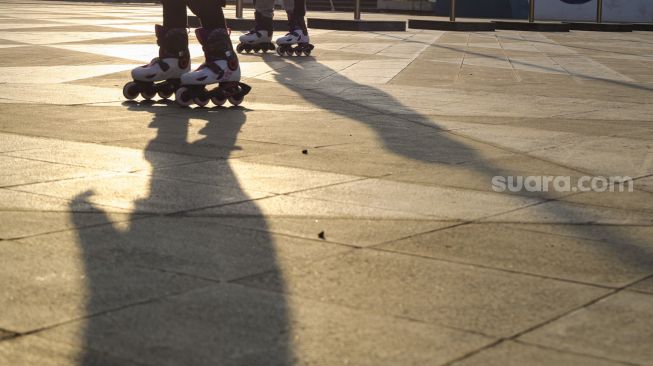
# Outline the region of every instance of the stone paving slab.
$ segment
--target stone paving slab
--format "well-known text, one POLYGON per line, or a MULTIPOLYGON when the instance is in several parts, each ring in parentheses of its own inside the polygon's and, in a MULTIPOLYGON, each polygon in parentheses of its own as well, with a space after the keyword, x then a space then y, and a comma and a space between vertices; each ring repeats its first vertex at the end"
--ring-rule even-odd
POLYGON ((343 255, 319 262, 304 270, 296 269, 286 272, 283 277, 275 274, 268 274, 238 281, 242 284, 305 296, 313 299, 355 308, 365 308, 376 313, 407 317, 421 321, 445 325, 489 335, 506 337, 518 333, 538 324, 548 318, 563 314, 578 306, 608 293, 605 289, 555 281, 538 277, 520 275, 411 256, 401 256, 386 252, 371 251, 343 255), (437 307, 437 312, 425 311, 437 307))
MULTIPOLYGON (((240 107, 179 108, 172 101, 126 102, 120 92, 132 69, 157 55, 152 25, 161 21, 161 5, 8 0, 0 4, 0 214, 0 328, 0 364, 22 365, 301 364, 412 365, 486 364, 581 365, 650 364, 650 302, 653 297, 651 174, 653 33, 537 32, 453 32, 409 29, 405 32, 356 32, 310 29, 315 49, 310 57, 280 57, 274 53, 239 55, 243 79, 253 89, 240 107), (629 176, 636 179, 634 192, 495 191, 493 177, 566 176, 573 187, 584 177, 629 176)), ((201 47, 191 31, 190 44, 193 68, 203 62, 201 47)), ((406 20, 406 15, 365 14, 364 20, 406 20)), ((348 19, 352 14, 308 12, 310 17, 348 19)), ((226 7, 226 17, 234 17, 234 6, 226 7)), ((253 9, 245 9, 245 18, 253 19, 253 9)))
POLYGON ((627 291, 624 291, 570 314, 539 329, 520 337, 522 341, 550 346, 564 350, 577 350, 587 354, 633 363, 649 364, 653 358, 650 347, 640 342, 640 337, 650 338, 653 327, 651 323, 651 296, 627 291))
POLYGON ((556 350, 539 347, 516 342, 509 341, 503 343, 498 346, 480 352, 460 362, 452 363, 456 366, 470 366, 474 365, 497 366, 514 366, 526 364, 536 366, 554 365, 567 366, 612 366, 625 365, 625 363, 598 358, 575 354, 562 352, 556 350))
POLYGON ((106 365, 113 365, 117 366, 122 365, 132 366, 138 364, 126 359, 121 359, 108 354, 85 349, 79 346, 50 340, 37 336, 25 336, 5 341, 0 344, 0 362, 13 365, 22 365, 37 364, 47 366, 54 366, 75 364, 92 363, 106 365))
POLYGON ((452 221, 395 219, 379 218, 354 218, 328 217, 304 215, 300 217, 276 216, 267 214, 265 220, 246 216, 234 217, 221 217, 220 222, 222 224, 259 230, 267 230, 274 233, 303 237, 309 239, 321 239, 326 241, 346 244, 358 247, 374 246, 385 242, 392 241, 421 233, 429 232, 460 224, 452 221))
MULTIPOLYGON (((211 365, 218 361, 222 364, 233 365, 269 363, 276 364, 316 364, 325 365, 344 362, 365 365, 386 364, 391 365, 404 360, 402 349, 409 349, 414 359, 408 363, 417 365, 426 362, 442 363, 464 354, 470 350, 492 342, 491 338, 426 324, 416 324, 409 320, 380 316, 328 304, 230 285, 219 285, 156 302, 150 307, 138 306, 100 317, 97 324, 98 331, 88 344, 91 348, 113 353, 118 349, 118 356, 152 365, 175 365, 180 364, 211 365), (170 336, 158 319, 169 319, 170 325, 189 336, 181 340, 170 336), (340 349, 338 353, 328 353, 328 349, 340 349), (297 351, 287 348, 292 343, 297 351)), ((76 323, 43 332, 45 339, 72 340, 81 336, 76 323)))
POLYGON ((41 329, 94 314, 163 296, 187 291, 194 288, 210 285, 209 281, 150 269, 124 265, 116 262, 104 262, 67 243, 19 242, 2 242, 0 249, 6 264, 2 267, 2 278, 6 280, 0 303, 5 310, 0 314, 0 327, 22 333, 41 329), (88 279, 93 279, 94 287, 89 290, 87 284, 88 279), (20 306, 15 306, 15 301, 20 301, 20 306))
MULTIPOLYGON (((647 276, 653 269, 653 261, 645 254, 652 249, 645 236, 640 236, 639 240, 633 238, 627 243, 614 243, 602 241, 594 241, 563 236, 558 233, 544 233, 521 229, 519 225, 501 225, 471 224, 420 235, 381 246, 383 249, 465 263, 469 263, 512 271, 531 273, 554 278, 558 278, 604 286, 621 287, 647 276), (481 242, 470 238, 486 238, 481 242)), ((576 228, 581 233, 584 228, 576 228)))

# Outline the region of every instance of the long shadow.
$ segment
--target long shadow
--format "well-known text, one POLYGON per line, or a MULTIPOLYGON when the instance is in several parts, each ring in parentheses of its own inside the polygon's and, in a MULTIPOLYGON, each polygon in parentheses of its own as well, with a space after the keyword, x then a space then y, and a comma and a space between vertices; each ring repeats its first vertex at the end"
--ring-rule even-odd
MULTIPOLYGON (((585 79, 613 84, 618 86, 647 91, 653 91, 653 87, 649 87, 640 84, 612 79, 588 75, 569 73, 585 79)), ((409 39, 405 39, 389 35, 384 36, 396 39, 406 43, 415 43, 425 45, 434 48, 442 49, 450 51, 463 52, 459 47, 451 46, 447 46, 443 44, 428 44, 422 41, 417 41, 409 39)), ((517 65, 526 66, 533 69, 538 69, 546 72, 559 73, 559 69, 517 60, 511 58, 510 62, 517 65)), ((504 61, 505 58, 484 53, 467 50, 463 50, 467 54, 485 58, 504 61)), ((564 45, 564 47, 590 50, 614 53, 617 54, 641 56, 643 55, 618 52, 598 49, 586 48, 578 46, 568 45, 564 45)), ((541 41, 534 41, 528 40, 528 42, 534 42, 552 45, 558 44, 541 41)), ((511 39, 510 37, 503 35, 497 37, 504 39, 511 39)), ((576 53, 569 56, 577 57, 576 53)), ((523 39, 512 38, 515 40, 521 40, 523 39)), ((647 54, 642 57, 649 57, 647 54)))
MULTIPOLYGON (((442 165, 453 165, 471 172, 479 179, 484 179, 490 188, 492 176, 512 176, 515 172, 507 170, 484 157, 470 144, 464 143, 465 139, 447 133, 447 128, 439 126, 437 122, 403 104, 393 96, 375 87, 358 83, 317 62, 311 62, 311 70, 318 75, 330 75, 328 83, 335 87, 306 85, 306 78, 295 79, 297 75, 302 75, 303 63, 313 61, 300 58, 281 58, 286 67, 275 66, 275 80, 314 106, 359 122, 374 131, 384 148, 399 156, 435 166, 442 165), (482 162, 482 164, 460 164, 463 162, 482 162), (431 128, 431 134, 424 128, 431 128), (392 113, 398 109, 401 113, 392 113), (388 118, 393 121, 388 125, 388 118)), ((522 192, 516 194, 539 200, 533 206, 544 216, 560 218, 557 222, 564 225, 566 231, 560 234, 595 240, 596 252, 622 261, 623 265, 653 274, 653 254, 649 244, 644 239, 634 237, 617 226, 596 224, 593 218, 579 206, 571 204, 559 204, 547 206, 547 203, 559 203, 561 197, 552 192, 522 192)), ((564 167, 578 172, 578 176, 592 174, 581 170, 564 167)), ((280 58, 264 57, 266 63, 280 58)), ((493 215, 485 217, 489 224, 493 215)), ((594 206, 595 209, 602 210, 601 206, 594 206)))
MULTIPOLYGON (((242 108, 225 108, 182 110, 170 106, 129 104, 131 110, 152 112, 151 128, 156 129, 156 135, 144 149, 144 157, 152 166, 173 172, 184 164, 177 160, 180 156, 200 156, 211 162, 203 168, 203 184, 193 184, 186 177, 162 178, 155 172, 147 177, 149 192, 147 196, 136 200, 126 228, 113 227, 108 213, 104 213, 104 225, 90 229, 83 229, 84 217, 73 212, 72 220, 76 223, 86 276, 88 296, 86 307, 89 314, 83 334, 86 352, 79 365, 98 365, 98 352, 105 352, 118 359, 151 365, 225 365, 288 364, 291 357, 288 336, 288 317, 284 297, 261 294, 230 282, 235 279, 266 271, 279 271, 273 240, 265 230, 266 224, 260 213, 251 216, 260 218, 260 231, 253 232, 222 225, 219 218, 193 217, 186 209, 239 201, 247 202, 250 198, 225 159, 236 149, 237 134, 246 119, 246 110, 242 108), (219 185, 211 185, 212 177, 219 185)), ((75 201, 92 202, 93 191, 78 194, 75 201)), ((250 201, 249 212, 258 212, 257 206, 250 201)))

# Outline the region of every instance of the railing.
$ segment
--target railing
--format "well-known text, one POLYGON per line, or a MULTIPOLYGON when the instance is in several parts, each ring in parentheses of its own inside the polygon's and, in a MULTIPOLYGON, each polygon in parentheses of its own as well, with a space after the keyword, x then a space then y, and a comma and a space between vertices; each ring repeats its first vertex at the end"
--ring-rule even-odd
MULTIPOLYGON (((597 0, 596 23, 602 23, 603 13, 603 0, 597 0)), ((528 21, 532 23, 535 21, 535 0, 529 0, 529 4, 528 21)), ((354 0, 354 20, 361 20, 361 0, 354 0)), ((243 18, 243 0, 236 0, 236 18, 243 18)), ((453 22, 456 20, 456 0, 451 0, 450 17, 450 21, 453 22)), ((332 11, 333 9, 333 3, 332 5, 332 11)))

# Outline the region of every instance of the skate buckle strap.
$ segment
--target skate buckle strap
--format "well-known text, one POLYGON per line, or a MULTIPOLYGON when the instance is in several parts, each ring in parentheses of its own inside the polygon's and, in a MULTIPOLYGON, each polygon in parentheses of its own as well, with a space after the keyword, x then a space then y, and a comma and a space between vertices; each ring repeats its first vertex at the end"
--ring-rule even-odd
POLYGON ((167 72, 170 67, 169 65, 160 58, 157 58, 156 61, 157 65, 158 64, 162 71, 167 72))
POLYGON ((162 71, 166 72, 171 67, 166 63, 161 59, 162 58, 157 57, 153 59, 148 64, 141 66, 144 67, 152 66, 155 64, 159 65, 162 71))
POLYGON ((202 66, 209 68, 211 71, 217 75, 217 79, 223 78, 222 77, 224 73, 224 70, 218 65, 214 62, 206 62, 208 63, 204 63, 202 66))

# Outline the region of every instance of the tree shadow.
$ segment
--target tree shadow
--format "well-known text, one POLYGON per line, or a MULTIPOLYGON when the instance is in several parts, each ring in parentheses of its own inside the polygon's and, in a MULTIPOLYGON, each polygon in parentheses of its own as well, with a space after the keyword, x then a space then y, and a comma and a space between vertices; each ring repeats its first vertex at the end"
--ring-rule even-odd
MULTIPOLYGON (((196 365, 289 364, 291 357, 289 343, 287 306, 283 296, 263 293, 233 283, 236 279, 267 271, 274 273, 279 271, 273 240, 260 213, 253 216, 261 230, 245 230, 222 225, 220 217, 193 216, 194 209, 243 201, 250 212, 259 212, 226 159, 238 148, 236 144, 238 132, 246 120, 246 108, 180 109, 153 104, 126 103, 129 109, 153 114, 149 127, 157 131, 144 150, 144 156, 154 171, 143 179, 147 182, 147 196, 135 200, 126 228, 113 223, 109 213, 95 206, 104 216, 103 224, 90 230, 84 229, 84 217, 73 211, 71 220, 77 225, 88 290, 86 309, 89 315, 83 334, 85 353, 80 365, 98 365, 98 351, 120 359, 119 364, 196 365), (181 156, 206 158, 201 170, 202 184, 179 177, 160 176, 159 172, 173 172, 185 164, 171 158, 181 156)), ((72 205, 93 200, 93 191, 78 194, 72 205)))

